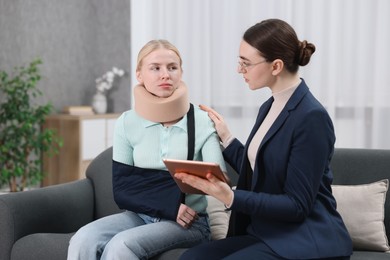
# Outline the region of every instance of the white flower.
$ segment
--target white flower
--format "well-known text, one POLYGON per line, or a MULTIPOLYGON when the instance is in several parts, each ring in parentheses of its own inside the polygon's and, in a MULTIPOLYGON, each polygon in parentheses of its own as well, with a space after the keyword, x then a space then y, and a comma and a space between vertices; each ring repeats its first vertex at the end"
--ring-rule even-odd
POLYGON ((115 67, 113 67, 112 70, 113 73, 121 77, 124 75, 124 71, 119 69, 115 67))
POLYGON ((113 72, 110 71, 106 73, 106 80, 109 82, 113 82, 115 75, 113 72))
POLYGON ((104 92, 109 90, 112 88, 115 78, 116 77, 120 77, 124 76, 125 72, 115 67, 113 67, 112 70, 107 72, 100 77, 95 80, 96 86, 97 91, 100 92, 104 93, 104 92))

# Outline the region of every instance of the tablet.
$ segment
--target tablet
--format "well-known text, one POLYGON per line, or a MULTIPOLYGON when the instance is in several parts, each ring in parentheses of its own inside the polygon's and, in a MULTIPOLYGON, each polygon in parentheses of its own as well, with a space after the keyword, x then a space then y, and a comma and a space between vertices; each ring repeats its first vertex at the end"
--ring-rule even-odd
POLYGON ((224 182, 229 183, 229 179, 222 171, 218 163, 214 163, 197 161, 187 160, 167 159, 163 159, 163 161, 172 176, 182 192, 192 194, 203 194, 205 193, 187 184, 185 184, 180 180, 174 177, 174 173, 179 173, 181 172, 195 175, 202 178, 206 179, 207 173, 211 173, 219 179, 224 182))

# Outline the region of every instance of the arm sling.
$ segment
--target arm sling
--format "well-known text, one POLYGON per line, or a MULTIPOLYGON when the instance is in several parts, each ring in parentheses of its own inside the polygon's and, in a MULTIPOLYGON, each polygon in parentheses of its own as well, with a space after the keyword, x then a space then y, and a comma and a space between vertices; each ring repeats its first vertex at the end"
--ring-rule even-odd
MULTIPOLYGON (((112 176, 114 199, 120 209, 124 209, 138 213, 142 213, 151 216, 176 221, 177 214, 180 204, 185 202, 185 197, 168 171, 142 168, 121 163, 113 160, 112 176)), ((190 104, 190 108, 187 114, 188 151, 187 156, 187 160, 193 160, 195 149, 195 126, 194 109, 193 104, 190 104)))

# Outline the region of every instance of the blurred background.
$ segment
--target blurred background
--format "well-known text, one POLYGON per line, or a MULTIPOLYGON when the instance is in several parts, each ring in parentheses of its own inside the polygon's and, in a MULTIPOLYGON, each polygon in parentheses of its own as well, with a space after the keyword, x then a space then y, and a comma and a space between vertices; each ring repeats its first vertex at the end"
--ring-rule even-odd
POLYGON ((38 102, 52 102, 58 112, 67 105, 90 105, 92 96, 95 92, 95 80, 114 66, 126 71, 126 75, 118 81, 109 94, 109 112, 119 113, 132 107, 132 88, 136 83, 134 73, 136 57, 140 48, 151 39, 160 38, 167 39, 179 48, 183 59, 184 79, 190 90, 191 103, 211 105, 225 117, 234 135, 244 142, 253 124, 259 107, 272 94, 267 90, 250 91, 237 70, 237 59, 239 43, 245 30, 254 24, 268 18, 280 18, 291 24, 295 29, 300 40, 307 40, 315 44, 317 49, 308 65, 300 69, 300 73, 314 94, 328 110, 334 122, 337 138, 336 147, 390 149, 390 88, 389 83, 390 65, 390 1, 384 0, 196 0, 70 0, 66 1, 52 0, 0 0, 0 69, 10 71, 16 66, 27 63, 38 57, 43 60, 42 69, 43 78, 39 85, 45 94, 38 102))

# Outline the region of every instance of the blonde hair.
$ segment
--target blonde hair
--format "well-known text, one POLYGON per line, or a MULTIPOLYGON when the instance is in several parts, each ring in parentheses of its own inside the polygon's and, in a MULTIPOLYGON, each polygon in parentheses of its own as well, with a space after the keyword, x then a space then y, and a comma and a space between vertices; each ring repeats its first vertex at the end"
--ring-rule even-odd
POLYGON ((143 59, 152 52, 158 49, 167 49, 172 51, 176 53, 179 58, 180 62, 180 69, 182 66, 182 61, 180 53, 178 49, 172 44, 169 41, 161 39, 156 39, 158 40, 152 40, 145 44, 139 52, 137 60, 137 64, 136 71, 139 71, 141 68, 143 59))

